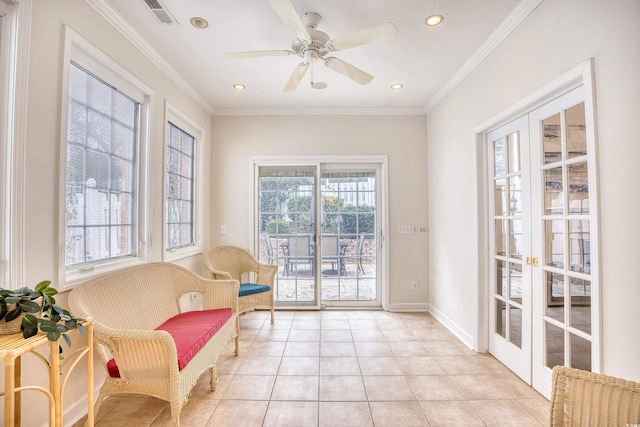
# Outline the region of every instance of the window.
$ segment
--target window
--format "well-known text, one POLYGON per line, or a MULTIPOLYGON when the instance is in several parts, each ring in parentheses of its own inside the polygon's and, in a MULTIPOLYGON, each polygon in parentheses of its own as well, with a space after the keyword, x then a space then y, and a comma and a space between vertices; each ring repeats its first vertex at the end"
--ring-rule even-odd
POLYGON ((199 176, 200 166, 202 156, 200 155, 204 131, 185 115, 167 103, 166 108, 167 121, 165 147, 165 234, 164 238, 165 252, 165 260, 173 260, 202 252, 200 223, 199 219, 201 215, 199 210, 201 197, 199 184, 201 180, 199 176))
POLYGON ((135 255, 134 236, 134 225, 135 176, 139 109, 141 105, 72 62, 69 75, 69 98, 66 147, 67 155, 66 165, 65 212, 65 267, 75 266, 91 262, 135 255))
POLYGON ((61 199, 61 274, 60 281, 65 288, 77 280, 146 260, 149 193, 146 189, 148 108, 151 90, 129 73, 67 27, 65 38, 65 52, 62 108, 64 113, 61 135, 61 181, 60 194, 65 194, 61 199))
POLYGON ((170 122, 167 127, 166 168, 166 248, 170 250, 194 244, 194 217, 193 213, 194 197, 194 158, 195 138, 170 122))

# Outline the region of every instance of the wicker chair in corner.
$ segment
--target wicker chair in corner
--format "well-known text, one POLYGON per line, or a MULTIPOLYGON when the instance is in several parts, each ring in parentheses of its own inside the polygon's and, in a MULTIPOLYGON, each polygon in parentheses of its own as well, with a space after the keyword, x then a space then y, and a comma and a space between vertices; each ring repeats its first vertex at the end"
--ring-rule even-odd
POLYGON ((553 368, 550 413, 550 427, 579 426, 633 426, 640 425, 640 383, 618 378, 559 365, 553 368))
POLYGON ((272 325, 274 321, 274 280, 278 270, 278 266, 261 263, 247 251, 235 246, 219 246, 210 249, 205 254, 205 264, 213 279, 234 279, 240 281, 239 302, 239 314, 259 308, 266 308, 270 310, 272 325), (252 278, 252 282, 246 282, 247 278, 252 278))

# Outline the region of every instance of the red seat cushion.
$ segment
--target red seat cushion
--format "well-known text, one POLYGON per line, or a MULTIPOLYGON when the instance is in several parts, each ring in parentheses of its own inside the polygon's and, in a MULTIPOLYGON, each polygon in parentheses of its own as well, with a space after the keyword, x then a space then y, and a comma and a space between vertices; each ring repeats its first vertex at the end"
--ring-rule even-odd
MULTIPOLYGON (((226 322, 231 317, 232 313, 231 307, 222 309, 193 311, 181 313, 164 322, 155 330, 165 330, 171 335, 176 345, 179 370, 182 370, 197 353, 206 343, 226 322)), ((114 358, 107 363, 109 376, 115 378, 119 378, 120 374, 114 358)))

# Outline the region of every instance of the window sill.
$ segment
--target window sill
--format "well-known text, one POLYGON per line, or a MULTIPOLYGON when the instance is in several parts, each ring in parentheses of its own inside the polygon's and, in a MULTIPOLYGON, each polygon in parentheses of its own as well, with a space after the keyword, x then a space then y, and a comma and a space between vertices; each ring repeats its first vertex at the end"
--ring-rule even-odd
POLYGON ((89 265, 88 268, 76 268, 65 271, 63 283, 60 290, 69 290, 86 280, 93 278, 100 275, 124 268, 147 263, 140 258, 127 258, 120 260, 99 264, 89 265))

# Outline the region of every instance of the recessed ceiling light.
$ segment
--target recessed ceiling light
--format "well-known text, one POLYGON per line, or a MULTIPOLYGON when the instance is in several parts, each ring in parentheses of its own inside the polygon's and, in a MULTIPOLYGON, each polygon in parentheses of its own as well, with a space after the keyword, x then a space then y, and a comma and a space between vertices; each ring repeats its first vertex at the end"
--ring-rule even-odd
POLYGON ((393 89, 399 89, 403 88, 403 84, 399 83, 395 83, 390 86, 392 90, 393 89))
POLYGON ((233 85, 233 88, 237 90, 242 90, 246 89, 246 86, 243 84, 237 83, 233 85))
POLYGON ((195 27, 199 29, 203 29, 208 27, 209 24, 207 20, 203 18, 199 17, 193 17, 190 19, 190 23, 195 27))
POLYGON ((440 24, 444 19, 443 15, 437 14, 436 14, 428 16, 425 20, 425 25, 430 26, 435 26, 440 24))

